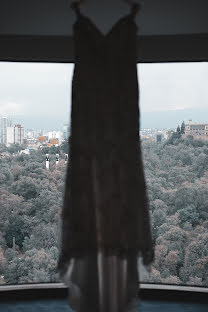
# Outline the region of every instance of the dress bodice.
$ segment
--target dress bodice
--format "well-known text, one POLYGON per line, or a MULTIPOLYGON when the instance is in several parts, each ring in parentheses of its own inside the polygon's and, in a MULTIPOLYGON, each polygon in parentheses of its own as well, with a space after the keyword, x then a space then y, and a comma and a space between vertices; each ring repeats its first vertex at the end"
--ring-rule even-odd
POLYGON ((132 5, 130 13, 120 18, 113 26, 108 32, 108 33, 104 35, 90 18, 81 13, 79 6, 76 1, 72 6, 76 13, 76 20, 73 26, 73 33, 75 48, 75 60, 76 60, 82 63, 95 64, 97 65, 96 61, 104 62, 109 60, 114 63, 121 62, 127 62, 133 60, 132 56, 128 58, 127 55, 129 55, 129 49, 134 51, 136 40, 136 35, 138 27, 134 19, 136 13, 139 5, 135 3, 132 5))
POLYGON ((139 5, 133 3, 130 13, 118 20, 105 36, 90 19, 80 12, 78 3, 73 3, 77 18, 73 26, 73 36, 75 53, 74 70, 72 84, 72 103, 70 133, 69 156, 62 214, 63 230, 61 254, 59 260, 59 269, 63 274, 67 272, 68 261, 72 258, 84 257, 99 250, 109 255, 128 256, 132 252, 140 253, 143 257, 143 264, 148 265, 153 261, 154 253, 150 228, 150 221, 139 134, 139 89, 137 75, 137 24, 133 21, 139 5))

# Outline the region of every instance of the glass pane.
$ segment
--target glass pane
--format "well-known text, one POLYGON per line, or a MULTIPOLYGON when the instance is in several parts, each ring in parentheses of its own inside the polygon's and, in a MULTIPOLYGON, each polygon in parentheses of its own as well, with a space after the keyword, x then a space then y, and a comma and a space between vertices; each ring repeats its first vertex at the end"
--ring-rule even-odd
POLYGON ((144 271, 141 265, 141 282, 182 285, 208 286, 208 173, 208 93, 207 89, 208 77, 208 63, 166 63, 164 64, 140 64, 138 72, 140 82, 141 132, 143 157, 148 191, 153 238, 155 245, 155 260, 150 274, 144 271))
MULTIPOLYGON (((9 284, 59 282, 56 270, 59 246, 60 216, 66 169, 69 138, 69 131, 71 108, 71 84, 74 64, 18 63, 0 62, 0 216, 0 284, 9 284)), ((208 126, 207 90, 208 68, 207 63, 170 63, 166 64, 139 64, 138 70, 140 93, 140 133, 150 208, 152 230, 156 253, 156 258, 149 275, 140 265, 140 281, 163 284, 191 285, 207 287, 208 249, 208 126)))
POLYGON ((59 234, 60 213, 64 187, 68 148, 69 126, 71 107, 70 103, 72 75, 74 64, 11 63, 0 62, 0 69, 0 155, 0 280, 0 284, 13 284, 51 282, 59 282, 56 270, 59 244, 58 240, 59 234))

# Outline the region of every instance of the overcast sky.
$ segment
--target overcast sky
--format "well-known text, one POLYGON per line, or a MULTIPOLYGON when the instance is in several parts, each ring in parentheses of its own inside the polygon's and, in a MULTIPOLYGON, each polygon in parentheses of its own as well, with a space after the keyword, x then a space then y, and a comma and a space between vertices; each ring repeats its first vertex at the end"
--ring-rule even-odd
MULTIPOLYGON (((0 115, 10 115, 14 121, 22 123, 25 128, 36 128, 55 129, 59 127, 64 123, 69 121, 71 109, 71 87, 74 64, 31 63, 6 62, 0 62, 0 115)), ((146 127, 172 127, 184 119, 186 123, 190 117, 195 122, 208 122, 208 63, 204 62, 196 63, 184 63, 138 64, 138 72, 140 93, 141 126, 146 127)))

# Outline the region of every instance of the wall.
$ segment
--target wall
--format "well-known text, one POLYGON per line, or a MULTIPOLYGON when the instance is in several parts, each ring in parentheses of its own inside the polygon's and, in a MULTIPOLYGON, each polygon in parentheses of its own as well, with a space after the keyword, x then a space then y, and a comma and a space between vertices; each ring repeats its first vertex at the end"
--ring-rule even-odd
MULTIPOLYGON (((0 5, 0 35, 4 34, 35 35, 71 35, 72 31, 72 24, 75 20, 74 12, 69 8, 67 8, 67 0, 1 0, 0 5)), ((145 0, 143 10, 137 18, 136 22, 140 27, 140 35, 163 35, 208 33, 208 20, 207 16, 208 8, 208 0, 145 0)), ((111 5, 105 0, 106 8, 101 10, 98 5, 94 6, 95 0, 86 0, 82 7, 84 12, 96 21, 97 25, 104 23, 107 30, 107 23, 109 20, 109 29, 115 20, 115 16, 121 15, 129 10, 127 5, 121 0, 111 0, 111 5)))

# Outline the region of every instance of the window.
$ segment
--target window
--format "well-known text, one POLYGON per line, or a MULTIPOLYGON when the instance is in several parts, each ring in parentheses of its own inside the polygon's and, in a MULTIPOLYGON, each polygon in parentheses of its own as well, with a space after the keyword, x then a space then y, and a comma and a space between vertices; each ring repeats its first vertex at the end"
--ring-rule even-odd
MULTIPOLYGON (((1 117, 0 136, 0 284, 11 284, 53 282, 59 282, 56 270, 59 244, 60 216, 67 159, 70 115, 71 83, 73 72, 73 64, 19 63, 0 62, 0 113, 1 117)), ((208 147, 207 132, 198 137, 195 133, 190 133, 190 125, 195 124, 200 128, 201 123, 208 127, 207 89, 208 63, 176 63, 148 64, 142 63, 138 67, 140 94, 140 132, 146 180, 148 191, 153 238, 155 243, 156 259, 150 276, 142 271, 141 282, 149 282, 153 283, 202 286, 207 287, 208 283, 206 276, 208 261, 208 211, 208 147), (185 134, 185 128, 189 133, 185 134)))
POLYGON ((140 84, 141 132, 146 179, 148 190, 153 237, 155 244, 156 257, 151 275, 143 274, 141 281, 153 283, 202 286, 207 287, 208 241, 208 200, 208 137, 204 130, 208 123, 207 89, 208 63, 164 63, 162 64, 139 64, 139 70, 140 84), (191 133, 186 134, 184 130, 190 124, 194 125, 191 133), (196 133, 195 129, 200 129, 200 134, 196 133), (162 135, 162 140, 158 140, 158 135, 162 135))
POLYGON ((70 105, 70 90, 73 64, 66 64, 0 63, 0 78, 1 84, 0 107, 1 122, 0 127, 0 217, 0 284, 12 284, 46 282, 58 282, 56 268, 58 253, 58 237, 61 203, 63 194, 68 148, 70 105))

